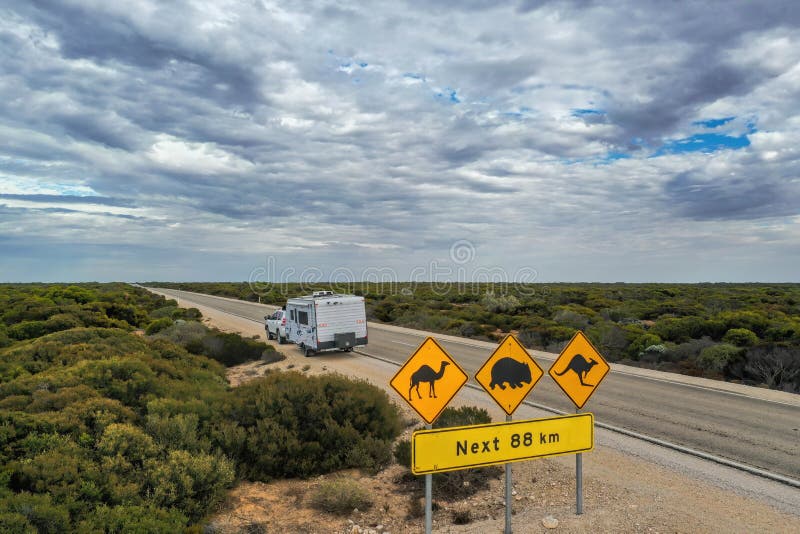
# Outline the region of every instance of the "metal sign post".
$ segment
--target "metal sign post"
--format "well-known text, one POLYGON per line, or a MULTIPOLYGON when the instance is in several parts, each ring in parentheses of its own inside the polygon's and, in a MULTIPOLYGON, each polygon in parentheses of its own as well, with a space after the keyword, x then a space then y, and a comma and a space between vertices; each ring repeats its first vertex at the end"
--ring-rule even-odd
MULTIPOLYGON (((512 512, 511 514, 512 480, 512 469, 510 463, 505 463, 505 502, 506 506, 505 511, 505 534, 512 534, 511 518, 512 512)), ((512 421, 512 416, 507 414, 506 419, 507 423, 512 421)))
MULTIPOLYGON (((425 530, 426 534, 431 534, 432 530, 432 474, 425 474, 425 530)), ((426 429, 431 430, 433 426, 430 424, 425 424, 426 429)))
MULTIPOLYGON (((582 454, 577 452, 576 457, 576 515, 582 515, 583 511, 583 491, 582 468, 582 454)), ((580 409, 576 409, 576 414, 580 414, 580 409)))

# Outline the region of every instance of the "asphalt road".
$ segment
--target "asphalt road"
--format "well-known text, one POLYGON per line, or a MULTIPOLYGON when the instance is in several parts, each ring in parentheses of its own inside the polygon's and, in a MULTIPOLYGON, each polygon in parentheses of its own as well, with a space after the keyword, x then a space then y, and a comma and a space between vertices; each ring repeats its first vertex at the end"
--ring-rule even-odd
MULTIPOLYGON (((754 467, 796 479, 800 478, 800 396, 785 394, 770 400, 764 399, 763 389, 739 387, 736 393, 717 389, 714 382, 684 383, 687 379, 678 375, 655 373, 650 378, 628 373, 616 365, 587 403, 583 410, 593 412, 597 421, 612 425, 719 456, 754 467)), ((403 364, 429 333, 369 323, 369 343, 362 352, 403 364)), ((225 312, 263 322, 263 316, 274 307, 175 290, 158 289, 162 292, 225 312)), ((478 341, 433 335, 471 377, 491 354, 492 344, 478 341)), ((555 383, 545 374, 525 400, 573 413, 575 407, 555 383)), ((556 355, 537 351, 529 351, 546 372, 556 355)))

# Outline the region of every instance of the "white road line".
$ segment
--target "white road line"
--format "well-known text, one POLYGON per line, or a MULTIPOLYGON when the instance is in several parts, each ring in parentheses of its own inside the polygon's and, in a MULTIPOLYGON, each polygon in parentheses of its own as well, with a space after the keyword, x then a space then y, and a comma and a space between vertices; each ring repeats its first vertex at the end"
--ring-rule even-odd
POLYGON ((411 347, 416 347, 416 345, 400 341, 392 340, 391 341, 391 342, 411 347))

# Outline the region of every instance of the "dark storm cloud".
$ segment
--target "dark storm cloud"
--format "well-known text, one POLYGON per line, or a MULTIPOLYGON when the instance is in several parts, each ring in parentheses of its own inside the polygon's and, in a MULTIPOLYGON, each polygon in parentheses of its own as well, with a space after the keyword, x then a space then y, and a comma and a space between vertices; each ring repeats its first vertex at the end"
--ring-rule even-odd
POLYGON ((90 58, 119 61, 147 68, 159 67, 174 55, 174 49, 167 43, 155 41, 142 34, 121 18, 111 17, 105 13, 91 8, 59 1, 35 0, 17 8, 47 30, 56 33, 59 37, 62 52, 66 58, 90 58))
POLYGON ((173 81, 179 84, 188 81, 193 93, 198 93, 225 103, 249 107, 259 99, 256 79, 247 65, 225 60, 215 53, 215 49, 191 47, 179 39, 181 32, 191 32, 193 28, 187 26, 182 11, 191 11, 190 6, 177 4, 173 7, 167 5, 159 6, 150 34, 143 28, 132 25, 127 12, 112 13, 86 6, 46 0, 36 0, 20 10, 29 16, 45 30, 58 36, 61 52, 65 58, 74 59, 90 58, 99 62, 121 62, 147 71, 170 70, 170 64, 176 62, 198 67, 195 72, 186 77, 176 76, 173 81), (217 88, 218 83, 226 86, 224 90, 217 88))
POLYGON ((665 184, 666 199, 670 207, 681 215, 697 220, 749 220, 776 217, 792 216, 800 214, 800 187, 791 182, 773 183, 763 178, 752 177, 734 178, 724 177, 714 180, 691 173, 682 173, 665 184))
POLYGON ((637 138, 652 140, 670 133, 703 105, 712 103, 722 97, 743 95, 753 90, 764 79, 750 69, 740 68, 720 63, 714 56, 713 52, 696 54, 677 67, 670 73, 664 73, 659 81, 651 90, 652 101, 642 105, 618 100, 609 108, 608 117, 612 122, 622 127, 626 139, 637 138))

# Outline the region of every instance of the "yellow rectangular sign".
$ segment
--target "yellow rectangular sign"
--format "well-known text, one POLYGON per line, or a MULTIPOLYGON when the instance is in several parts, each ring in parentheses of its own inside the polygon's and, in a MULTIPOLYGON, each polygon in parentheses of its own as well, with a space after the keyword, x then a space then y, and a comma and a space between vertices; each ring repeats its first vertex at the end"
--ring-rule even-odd
POLYGON ((578 453, 593 450, 594 414, 586 413, 540 419, 428 430, 414 432, 412 440, 412 472, 418 475, 527 460, 540 457, 578 453))

